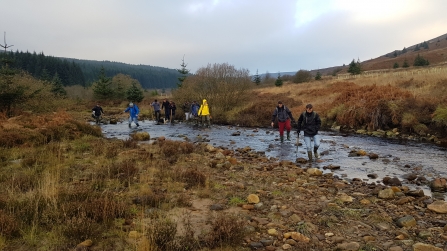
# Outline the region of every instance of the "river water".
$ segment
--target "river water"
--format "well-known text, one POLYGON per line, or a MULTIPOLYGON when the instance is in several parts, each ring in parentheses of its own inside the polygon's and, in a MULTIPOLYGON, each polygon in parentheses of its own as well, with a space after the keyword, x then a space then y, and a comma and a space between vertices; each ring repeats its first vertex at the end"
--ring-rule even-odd
MULTIPOLYGON (((329 165, 341 166, 339 170, 324 170, 324 172, 332 172, 336 175, 349 179, 359 178, 369 182, 381 182, 384 176, 397 177, 401 180, 402 184, 414 189, 423 189, 426 195, 431 195, 430 189, 425 185, 418 186, 410 183, 401 176, 412 172, 429 180, 438 177, 447 177, 447 149, 432 144, 409 141, 402 141, 358 135, 347 135, 334 132, 327 132, 321 131, 321 137, 320 152, 325 153, 321 158, 322 162, 315 162, 304 165, 322 168, 329 165), (378 153, 379 158, 371 161, 368 156, 348 157, 351 151, 361 149, 369 153, 378 153), (377 174, 377 179, 371 179, 366 176, 370 174, 377 174)), ((212 125, 212 128, 201 128, 188 123, 181 123, 156 125, 154 121, 141 121, 138 130, 134 125, 129 130, 127 122, 119 123, 114 125, 110 124, 101 125, 105 137, 110 138, 127 139, 132 132, 139 131, 147 131, 152 139, 162 136, 174 140, 187 140, 193 142, 204 141, 214 146, 221 146, 232 149, 242 148, 248 146, 255 151, 264 152, 267 157, 273 157, 278 159, 295 161, 297 157, 307 158, 307 155, 302 134, 300 140, 301 145, 296 152, 296 132, 292 132, 292 142, 279 143, 279 133, 277 129, 269 128, 245 128, 241 127, 212 125)))

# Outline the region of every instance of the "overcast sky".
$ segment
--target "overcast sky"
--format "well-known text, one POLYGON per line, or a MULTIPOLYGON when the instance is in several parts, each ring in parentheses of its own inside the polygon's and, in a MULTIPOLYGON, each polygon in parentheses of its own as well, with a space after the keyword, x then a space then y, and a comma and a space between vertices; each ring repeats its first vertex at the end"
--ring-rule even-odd
MULTIPOLYGON (((262 73, 295 72, 301 69, 309 70, 347 64, 353 59, 367 60, 398 49, 428 40, 447 33, 447 0, 249 0, 0 0, 0 31, 6 32, 6 42, 15 51, 42 52, 46 55, 81 59, 114 61, 132 64, 142 64, 179 69, 183 56, 188 69, 193 73, 198 69, 214 63, 228 63, 236 67, 250 70, 251 74, 262 73)), ((1 44, 5 45, 2 37, 1 44)))

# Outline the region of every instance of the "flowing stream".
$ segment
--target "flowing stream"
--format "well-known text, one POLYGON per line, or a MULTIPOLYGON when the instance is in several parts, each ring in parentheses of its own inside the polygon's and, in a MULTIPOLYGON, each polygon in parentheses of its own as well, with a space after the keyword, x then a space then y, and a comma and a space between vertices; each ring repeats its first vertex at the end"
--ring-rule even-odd
MULTIPOLYGON (((397 177, 406 185, 413 189, 423 189, 426 195, 432 195, 428 186, 424 185, 418 186, 410 183, 401 176, 412 173, 425 177, 429 181, 437 177, 447 177, 447 149, 432 144, 409 141, 403 142, 401 141, 367 136, 351 135, 322 131, 321 138, 320 152, 325 153, 321 157, 322 161, 304 165, 309 165, 320 168, 331 165, 341 166, 339 170, 324 170, 324 172, 334 172, 334 174, 348 179, 359 178, 369 182, 381 182, 384 176, 397 177), (379 159, 371 160, 368 156, 348 157, 351 151, 361 149, 369 153, 375 153, 379 155, 379 159), (367 174, 377 174, 377 179, 368 178, 367 174)), ((300 140, 301 145, 297 148, 295 144, 297 133, 293 132, 291 142, 279 143, 279 133, 277 129, 269 128, 245 128, 241 127, 212 125, 212 128, 201 128, 188 123, 167 124, 157 125, 152 121, 140 121, 140 128, 128 127, 127 121, 113 125, 109 124, 101 125, 105 137, 110 138, 127 139, 132 132, 139 131, 147 131, 152 139, 162 136, 174 140, 188 140, 192 142, 204 141, 214 146, 221 146, 231 149, 242 148, 248 146, 256 152, 265 152, 266 157, 273 157, 278 159, 295 161, 299 157, 308 159, 302 134, 300 140)))

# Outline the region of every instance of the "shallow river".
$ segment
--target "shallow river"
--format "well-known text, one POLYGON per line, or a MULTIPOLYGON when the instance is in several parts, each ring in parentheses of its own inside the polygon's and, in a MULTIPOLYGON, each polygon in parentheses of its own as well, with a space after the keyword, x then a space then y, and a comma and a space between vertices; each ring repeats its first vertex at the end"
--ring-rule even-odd
MULTIPOLYGON (((431 144, 415 142, 403 142, 396 140, 354 135, 344 135, 332 132, 320 132, 322 140, 320 147, 320 152, 325 152, 320 163, 312 162, 312 166, 322 168, 331 164, 340 166, 340 170, 333 170, 334 174, 348 179, 359 178, 372 182, 382 181, 384 176, 397 177, 402 181, 403 185, 407 185, 412 188, 419 188, 424 190, 425 194, 431 195, 430 189, 426 186, 419 187, 413 184, 409 184, 401 175, 413 173, 431 180, 436 177, 447 177, 447 149, 431 144), (368 153, 375 153, 379 155, 378 159, 370 160, 368 156, 348 157, 350 151, 363 149, 368 153), (368 174, 377 174, 378 178, 374 180, 367 177, 368 174)), ((308 158, 304 145, 302 134, 300 140, 303 145, 298 147, 298 152, 295 144, 297 133, 293 132, 291 142, 279 143, 279 133, 277 129, 257 128, 246 128, 230 126, 222 126, 214 125, 210 128, 199 128, 187 123, 156 125, 154 121, 140 121, 140 126, 137 130, 134 125, 130 130, 126 122, 113 125, 101 125, 105 137, 112 138, 127 139, 132 132, 139 131, 147 131, 152 139, 161 136, 174 140, 188 140, 192 142, 204 140, 214 146, 223 146, 229 149, 242 148, 248 146, 255 151, 265 152, 265 156, 286 160, 295 161, 297 157, 308 158), (231 136, 239 132, 240 136, 231 136)), ((329 169, 323 172, 331 172, 329 169)))

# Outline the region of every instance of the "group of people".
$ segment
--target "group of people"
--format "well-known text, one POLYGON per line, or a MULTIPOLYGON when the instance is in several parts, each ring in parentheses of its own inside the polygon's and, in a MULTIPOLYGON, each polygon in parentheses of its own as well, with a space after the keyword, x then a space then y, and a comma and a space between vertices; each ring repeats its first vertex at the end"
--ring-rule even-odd
POLYGON ((156 122, 156 124, 160 124, 161 114, 161 110, 164 110, 165 117, 164 118, 165 121, 169 121, 172 123, 177 109, 176 105, 173 101, 169 101, 165 98, 161 104, 156 99, 150 104, 153 108, 155 116, 156 122))
MULTIPOLYGON (((292 123, 295 124, 298 132, 297 145, 301 129, 304 133, 304 140, 306 147, 309 160, 310 162, 314 156, 317 160, 320 156, 318 150, 320 143, 319 131, 321 126, 321 120, 318 114, 313 109, 312 104, 307 104, 306 109, 300 116, 297 122, 295 120, 289 108, 284 105, 282 101, 278 101, 277 107, 275 109, 272 116, 271 126, 273 127, 276 120, 278 121, 278 124, 281 144, 284 140, 284 130, 286 130, 286 140, 291 141, 290 132, 292 127, 292 123)), ((195 100, 192 103, 186 102, 182 105, 182 109, 185 113, 186 121, 200 117, 203 125, 207 122, 207 125, 210 126, 210 109, 207 100, 204 98, 200 107, 195 100)), ((174 102, 164 99, 161 106, 156 99, 151 104, 154 110, 157 125, 160 123, 160 116, 161 110, 164 110, 165 116, 165 120, 172 122, 176 110, 176 106, 174 102)), ((130 129, 132 122, 134 122, 138 128, 139 126, 138 120, 139 110, 137 105, 130 102, 128 107, 123 112, 129 112, 129 116, 128 125, 130 129)), ((100 116, 105 113, 98 103, 92 110, 92 115, 95 119, 97 124, 99 124, 100 116)), ((197 125, 198 120, 197 118, 196 123, 197 125)))
POLYGON ((296 122, 292 115, 291 111, 284 105, 282 101, 278 101, 278 104, 273 113, 271 125, 273 128, 275 120, 277 120, 279 129, 280 139, 281 142, 284 142, 284 128, 286 131, 286 140, 290 141, 291 123, 296 123, 297 132, 298 132, 297 145, 299 140, 300 131, 303 130, 304 134, 304 141, 305 143, 309 161, 312 161, 313 156, 317 159, 320 158, 318 151, 320 144, 320 138, 318 133, 320 129, 321 125, 321 120, 319 116, 313 109, 313 104, 306 104, 306 110, 300 116, 297 122, 296 122), (313 141, 313 148, 312 145, 312 139, 313 141))
MULTIPOLYGON (((208 122, 208 126, 210 126, 210 113, 208 104, 205 98, 202 104, 203 105, 199 105, 196 101, 191 102, 193 103, 185 102, 181 107, 185 115, 185 121, 193 119, 197 122, 197 117, 202 117, 202 124, 205 120, 208 122)), ((161 123, 161 111, 164 110, 164 121, 168 121, 173 123, 176 110, 177 109, 175 103, 166 99, 163 100, 161 104, 155 99, 151 104, 153 108, 155 116, 156 121, 157 125, 161 123)))

